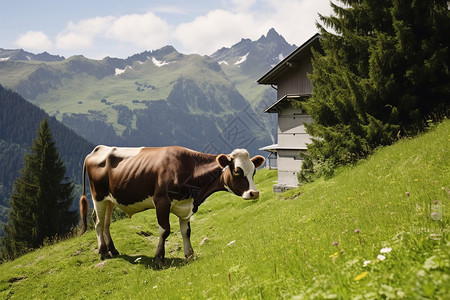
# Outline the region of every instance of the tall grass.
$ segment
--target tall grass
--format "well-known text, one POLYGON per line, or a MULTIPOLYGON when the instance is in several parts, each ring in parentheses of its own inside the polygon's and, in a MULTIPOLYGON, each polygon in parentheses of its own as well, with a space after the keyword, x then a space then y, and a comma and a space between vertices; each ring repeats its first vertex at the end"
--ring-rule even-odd
POLYGON ((272 185, 276 178, 276 171, 262 170, 257 172, 256 183, 261 192, 259 201, 246 201, 227 193, 216 193, 202 205, 191 222, 195 258, 187 262, 183 257, 182 242, 176 218, 171 219, 173 233, 167 241, 166 258, 169 266, 161 271, 155 268, 152 259, 158 239, 158 230, 154 211, 147 211, 112 224, 112 235, 121 254, 118 258, 101 261, 96 251, 97 244, 94 232, 41 249, 0 266, 0 297, 5 299, 50 298, 92 299, 108 297, 114 299, 251 299, 255 298, 334 299, 445 299, 450 293, 450 243, 448 238, 450 187, 450 121, 445 121, 429 132, 414 139, 403 140, 390 147, 379 150, 371 157, 355 166, 342 168, 331 179, 318 181, 280 195, 272 194, 272 185))

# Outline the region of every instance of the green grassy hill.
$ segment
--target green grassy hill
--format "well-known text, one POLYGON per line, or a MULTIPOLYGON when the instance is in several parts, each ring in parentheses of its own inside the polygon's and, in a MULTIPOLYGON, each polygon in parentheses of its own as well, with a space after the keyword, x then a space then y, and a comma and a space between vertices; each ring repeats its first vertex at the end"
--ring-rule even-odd
POLYGON ((354 166, 341 168, 333 178, 309 184, 281 195, 274 195, 271 190, 277 171, 261 170, 256 174, 256 183, 262 193, 259 201, 246 201, 226 193, 215 194, 203 204, 191 222, 195 259, 186 263, 183 257, 182 242, 176 218, 171 219, 173 233, 168 239, 166 259, 170 266, 162 270, 155 269, 152 260, 158 238, 158 232, 154 210, 145 212, 112 224, 112 235, 121 254, 118 258, 102 261, 96 252, 97 242, 93 232, 46 247, 0 266, 0 297, 19 299, 96 299, 108 297, 112 299, 225 299, 229 298, 360 299, 447 299, 450 292, 450 242, 448 237, 450 209, 450 121, 447 120, 419 137, 403 140, 390 147, 382 148, 372 156, 354 166))

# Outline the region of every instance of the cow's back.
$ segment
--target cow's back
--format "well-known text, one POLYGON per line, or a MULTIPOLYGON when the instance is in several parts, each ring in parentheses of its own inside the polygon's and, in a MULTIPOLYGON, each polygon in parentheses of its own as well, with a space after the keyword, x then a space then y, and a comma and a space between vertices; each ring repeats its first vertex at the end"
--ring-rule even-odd
POLYGON ((94 198, 99 202, 110 195, 120 204, 127 205, 142 201, 149 197, 153 197, 156 190, 166 193, 178 185, 177 179, 177 175, 185 173, 186 165, 190 165, 189 160, 185 157, 189 150, 178 147, 166 147, 154 148, 150 147, 132 148, 97 146, 92 153, 87 156, 85 162, 90 181, 92 191, 94 198))

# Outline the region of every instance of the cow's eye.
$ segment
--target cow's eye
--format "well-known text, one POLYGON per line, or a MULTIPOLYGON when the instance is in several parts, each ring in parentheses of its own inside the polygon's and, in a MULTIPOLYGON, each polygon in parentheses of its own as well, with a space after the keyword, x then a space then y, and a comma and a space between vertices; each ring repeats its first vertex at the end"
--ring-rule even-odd
POLYGON ((243 174, 242 170, 240 168, 237 168, 233 169, 233 175, 236 176, 242 176, 243 174))

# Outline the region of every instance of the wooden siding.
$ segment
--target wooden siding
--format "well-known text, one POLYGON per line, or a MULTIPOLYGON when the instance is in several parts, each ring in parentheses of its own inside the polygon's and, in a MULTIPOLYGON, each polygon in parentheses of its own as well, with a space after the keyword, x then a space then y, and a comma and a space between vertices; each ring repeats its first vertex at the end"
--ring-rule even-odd
POLYGON ((308 123, 314 120, 308 115, 302 113, 300 109, 295 109, 289 106, 288 108, 281 110, 278 115, 278 146, 284 148, 302 149, 306 149, 306 145, 311 142, 310 137, 306 132, 304 122, 308 123))
POLYGON ((278 82, 277 96, 278 100, 287 95, 294 94, 312 94, 312 87, 311 82, 307 76, 307 74, 311 74, 312 72, 311 55, 307 59, 301 62, 295 62, 292 67, 292 71, 287 73, 280 78, 278 82))
POLYGON ((297 175, 301 168, 302 161, 297 151, 291 150, 280 150, 277 152, 278 174, 278 184, 289 186, 298 186, 298 179, 297 175))

